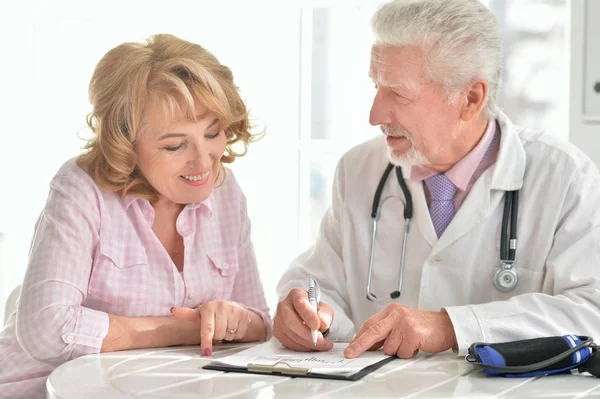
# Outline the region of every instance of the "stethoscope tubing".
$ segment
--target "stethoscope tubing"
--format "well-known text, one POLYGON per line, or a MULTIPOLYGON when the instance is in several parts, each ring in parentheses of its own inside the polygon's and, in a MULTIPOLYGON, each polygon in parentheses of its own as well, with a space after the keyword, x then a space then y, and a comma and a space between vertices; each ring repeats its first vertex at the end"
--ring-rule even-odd
MULTIPOLYGON (((389 294, 392 300, 400 297, 402 287, 408 235, 413 212, 412 196, 404 179, 401 167, 389 162, 378 184, 373 201, 371 213, 372 223, 372 237, 367 280, 367 300, 376 301, 377 297, 371 290, 371 282, 374 265, 374 259, 378 221, 380 216, 380 211, 384 203, 391 197, 388 197, 381 202, 381 196, 386 182, 392 170, 395 169, 397 178, 405 199, 404 209, 405 229, 403 238, 398 289, 389 294)), ((505 192, 505 201, 502 221, 500 251, 501 269, 494 275, 494 286, 502 292, 510 292, 515 288, 518 280, 514 266, 517 244, 517 225, 519 190, 505 192), (514 284, 502 287, 500 280, 507 272, 514 276, 514 284), (504 274, 498 272, 503 270, 504 274), (510 224, 510 233, 508 234, 510 224)))

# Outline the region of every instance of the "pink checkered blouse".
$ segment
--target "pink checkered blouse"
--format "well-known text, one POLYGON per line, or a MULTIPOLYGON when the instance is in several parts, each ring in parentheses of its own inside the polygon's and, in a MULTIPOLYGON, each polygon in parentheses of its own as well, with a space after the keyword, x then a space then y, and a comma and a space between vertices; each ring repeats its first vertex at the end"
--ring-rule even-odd
POLYGON ((45 382, 49 373, 60 364, 83 355, 98 353, 109 326, 108 314, 133 317, 150 316, 170 316, 170 308, 174 306, 195 307, 208 300, 231 300, 241 303, 262 316, 267 330, 267 339, 271 334, 271 320, 261 284, 251 241, 250 225, 244 196, 230 169, 223 185, 215 189, 206 201, 185 206, 175 225, 184 239, 185 252, 183 273, 179 273, 168 254, 151 229, 154 215, 153 208, 147 200, 128 195, 123 198, 100 189, 86 173, 71 160, 63 165, 50 184, 50 192, 44 209, 36 224, 27 271, 22 288, 18 308, 0 334, 0 398, 44 397, 45 382))

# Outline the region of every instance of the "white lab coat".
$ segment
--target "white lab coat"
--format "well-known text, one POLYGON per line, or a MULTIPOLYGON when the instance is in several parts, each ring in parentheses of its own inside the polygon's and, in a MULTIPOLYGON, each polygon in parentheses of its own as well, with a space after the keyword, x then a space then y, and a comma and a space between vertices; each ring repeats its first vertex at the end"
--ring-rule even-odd
MULTIPOLYGON (((595 165, 573 145, 546 134, 517 127, 500 112, 497 120, 501 130, 501 141, 497 161, 481 175, 441 237, 436 236, 427 206, 422 183, 407 182, 413 197, 414 214, 409 233, 402 293, 397 302, 414 308, 437 311, 445 307, 454 325, 461 355, 474 342, 497 342, 571 333, 591 336, 600 341, 600 175, 595 165), (499 266, 500 233, 505 190, 520 190, 517 237, 516 266, 520 283, 512 293, 501 293, 493 287, 493 274, 499 266)), ((384 136, 381 135, 348 151, 339 162, 333 184, 332 203, 322 221, 320 233, 314 246, 295 260, 280 280, 277 291, 281 301, 293 287, 306 288, 306 277, 309 273, 316 277, 321 286, 322 300, 333 307, 335 313, 330 335, 335 339, 350 339, 366 320, 383 309, 387 303, 374 303, 366 299, 366 283, 372 234, 371 208, 376 187, 388 162, 384 136)), ((390 200, 383 209, 378 227, 372 290, 380 298, 386 298, 397 286, 404 226, 403 205, 400 200, 390 200)), ((382 199, 389 195, 403 196, 395 175, 391 173, 383 190, 382 199)))

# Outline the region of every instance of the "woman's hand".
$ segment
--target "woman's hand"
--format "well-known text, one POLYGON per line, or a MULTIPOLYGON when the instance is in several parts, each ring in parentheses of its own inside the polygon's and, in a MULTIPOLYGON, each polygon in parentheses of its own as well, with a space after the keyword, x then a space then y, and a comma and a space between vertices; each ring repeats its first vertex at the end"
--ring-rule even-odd
POLYGON ((260 316, 247 310, 244 306, 235 302, 227 301, 208 301, 195 308, 175 307, 171 309, 171 313, 176 317, 183 320, 196 321, 200 321, 200 329, 202 353, 206 356, 212 355, 212 347, 213 341, 242 341, 261 340, 257 335, 256 327, 262 329, 262 339, 264 340, 265 329, 260 316), (260 323, 253 322, 252 319, 260 319, 260 323))

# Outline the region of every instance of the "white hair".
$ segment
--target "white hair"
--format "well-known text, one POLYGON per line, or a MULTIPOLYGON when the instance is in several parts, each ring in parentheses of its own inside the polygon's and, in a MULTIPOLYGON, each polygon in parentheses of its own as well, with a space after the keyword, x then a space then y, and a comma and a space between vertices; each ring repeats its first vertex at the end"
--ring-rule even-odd
POLYGON ((376 44, 398 47, 417 46, 423 49, 425 56, 425 72, 430 79, 441 84, 445 89, 449 102, 456 102, 458 94, 477 79, 485 79, 488 84, 488 94, 484 104, 483 112, 489 119, 496 116, 496 97, 502 82, 502 46, 498 31, 498 23, 492 12, 478 0, 395 0, 380 7, 372 18, 371 22, 376 44))

